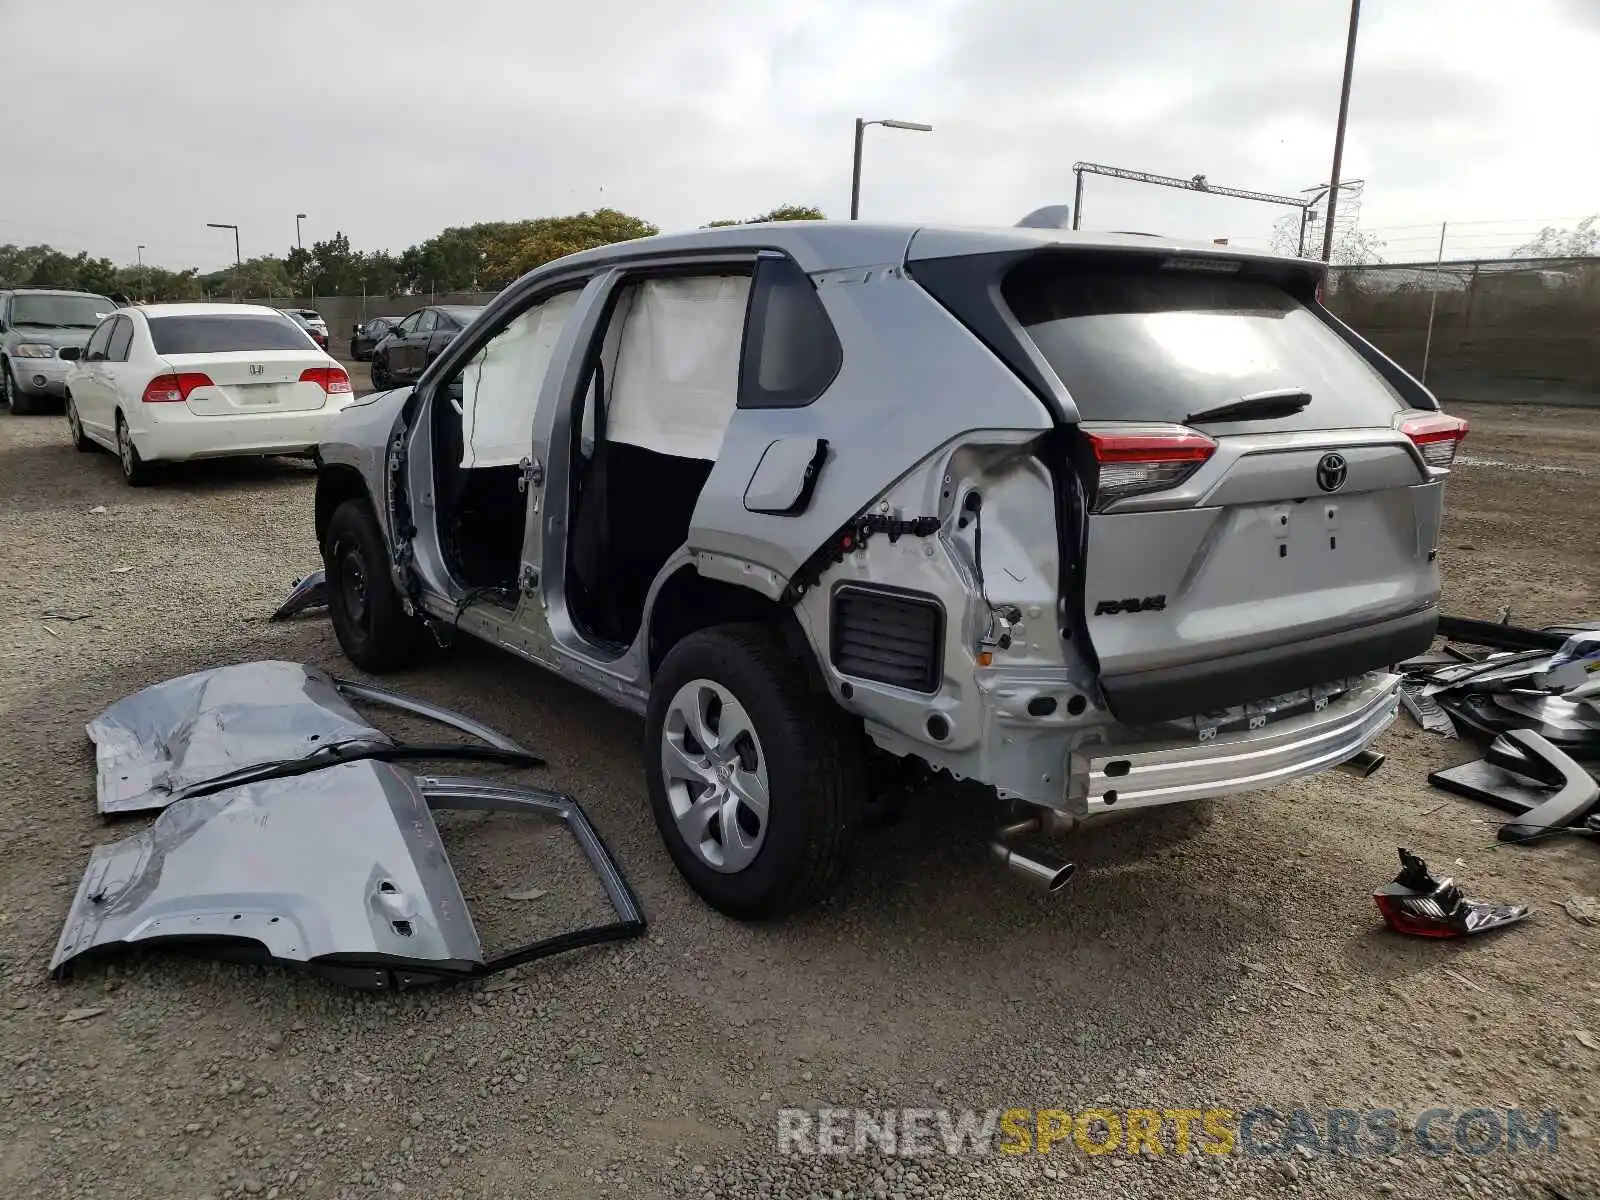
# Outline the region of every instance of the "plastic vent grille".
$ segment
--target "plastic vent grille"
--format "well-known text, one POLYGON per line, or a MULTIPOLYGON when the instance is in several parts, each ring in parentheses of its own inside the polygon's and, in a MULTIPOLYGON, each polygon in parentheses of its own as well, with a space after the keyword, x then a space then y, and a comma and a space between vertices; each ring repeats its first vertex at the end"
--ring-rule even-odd
POLYGON ((926 693, 936 692, 940 682, 943 610, 935 599, 846 586, 835 593, 832 629, 832 663, 842 674, 926 693))

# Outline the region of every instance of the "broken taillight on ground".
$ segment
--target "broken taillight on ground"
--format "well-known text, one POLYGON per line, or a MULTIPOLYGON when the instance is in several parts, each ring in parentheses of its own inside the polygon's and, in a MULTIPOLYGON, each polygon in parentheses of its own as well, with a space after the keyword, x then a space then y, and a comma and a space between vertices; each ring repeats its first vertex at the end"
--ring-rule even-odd
POLYGON ((1430 467, 1445 468, 1452 465, 1461 442, 1470 430, 1469 421, 1442 413, 1423 413, 1406 417, 1398 422, 1398 427, 1418 448, 1424 460, 1430 467))
POLYGON ((1483 932, 1523 920, 1530 914, 1527 906, 1486 903, 1467 899, 1451 878, 1436 879, 1421 858, 1402 848, 1399 852, 1402 868, 1395 880, 1374 892, 1374 899, 1390 927, 1401 933, 1430 938, 1455 938, 1483 932))

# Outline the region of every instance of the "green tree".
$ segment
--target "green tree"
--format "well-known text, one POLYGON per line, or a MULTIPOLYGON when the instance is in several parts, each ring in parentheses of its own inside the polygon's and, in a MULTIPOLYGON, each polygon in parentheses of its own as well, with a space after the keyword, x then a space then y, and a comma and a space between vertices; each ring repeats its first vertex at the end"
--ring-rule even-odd
POLYGON ((1600 254, 1600 214, 1594 214, 1585 218, 1572 228, 1564 230, 1549 226, 1543 228, 1536 238, 1512 251, 1512 257, 1533 258, 1588 257, 1600 254))
POLYGON ((805 205, 785 204, 747 220, 722 219, 710 222, 702 228, 717 228, 759 223, 812 220, 827 220, 826 215, 819 207, 805 205))

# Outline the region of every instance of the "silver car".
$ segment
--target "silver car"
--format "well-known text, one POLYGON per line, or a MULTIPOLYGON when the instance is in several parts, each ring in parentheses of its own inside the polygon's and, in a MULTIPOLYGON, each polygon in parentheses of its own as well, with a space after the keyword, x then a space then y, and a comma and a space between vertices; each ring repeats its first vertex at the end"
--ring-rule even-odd
POLYGON ((712 905, 738 918, 768 918, 816 902, 834 882, 858 828, 886 812, 898 784, 936 771, 984 785, 1001 803, 994 854, 1052 889, 1072 870, 1018 840, 1103 814, 1261 788, 1338 765, 1378 762, 1368 747, 1397 714, 1396 663, 1427 648, 1435 632, 1442 486, 1467 424, 1320 305, 1321 264, 1146 237, 807 222, 735 227, 633 241, 555 260, 511 285, 410 387, 370 396, 341 413, 322 446, 315 512, 337 638, 354 663, 375 673, 408 662, 430 631, 443 644, 456 629, 487 640, 645 715, 648 793, 665 845, 684 876, 712 905))
POLYGON ((8 407, 15 414, 37 413, 46 402, 64 398, 66 374, 102 318, 116 310, 114 301, 93 293, 46 289, 23 289, 0 293, 0 407, 8 407))

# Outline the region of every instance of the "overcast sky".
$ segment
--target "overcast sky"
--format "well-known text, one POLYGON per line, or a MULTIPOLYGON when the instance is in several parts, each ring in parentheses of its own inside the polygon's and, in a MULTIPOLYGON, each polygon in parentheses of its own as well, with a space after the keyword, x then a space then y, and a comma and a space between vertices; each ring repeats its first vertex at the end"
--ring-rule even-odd
MULTIPOLYGON (((933 134, 868 130, 862 205, 863 218, 1009 225, 1040 204, 1069 202, 1078 158, 1281 194, 1296 192, 1328 177, 1349 0, 909 0, 875 4, 867 0, 588 0, 580 5, 498 0, 264 0, 250 4, 174 0, 0 0, 0 75, 6 100, 0 130, 0 242, 46 242, 131 263, 141 242, 147 261, 209 269, 232 260, 231 236, 204 223, 239 223, 245 256, 286 251, 302 211, 306 244, 343 229, 357 248, 400 250, 448 225, 556 214, 610 204, 673 231, 794 201, 847 216, 853 117, 931 122, 933 134)), ((1387 240, 1387 259, 1432 258, 1440 219, 1457 222, 1450 253, 1498 249, 1546 220, 1600 212, 1600 0, 1365 0, 1344 173, 1367 181, 1361 224, 1387 240)), ((1084 206, 1084 226, 1265 242, 1278 209, 1091 177, 1084 206)))

